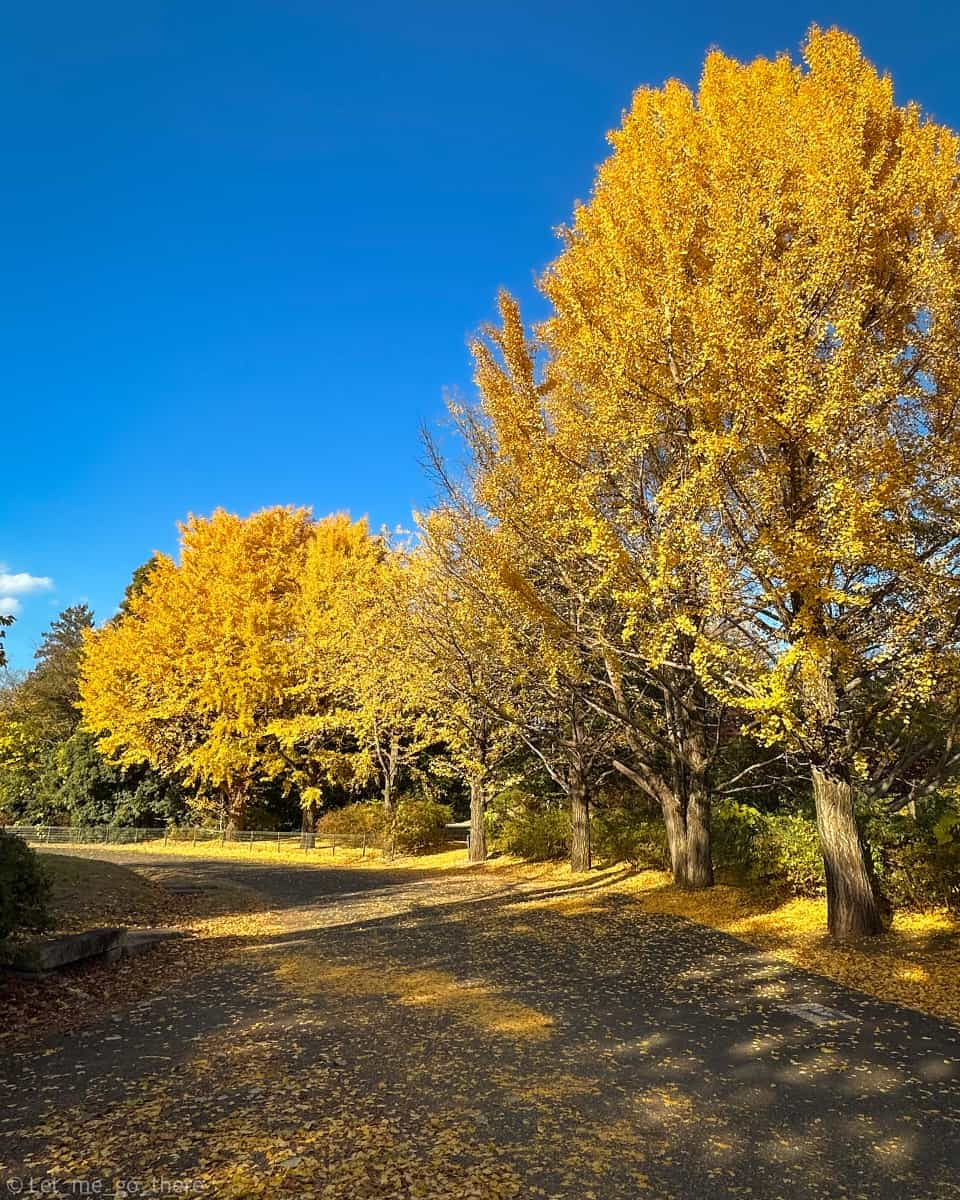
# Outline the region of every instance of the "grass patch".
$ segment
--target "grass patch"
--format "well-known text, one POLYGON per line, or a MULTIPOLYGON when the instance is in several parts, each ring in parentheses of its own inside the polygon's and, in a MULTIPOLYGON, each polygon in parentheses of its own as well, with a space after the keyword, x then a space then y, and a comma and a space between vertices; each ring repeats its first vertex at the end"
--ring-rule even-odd
POLYGON ((461 869, 468 865, 467 850, 463 846, 416 856, 398 856, 387 860, 378 848, 367 848, 365 855, 361 849, 337 844, 334 850, 327 839, 321 843, 319 837, 317 847, 307 850, 294 846, 282 845, 279 849, 275 842, 235 843, 202 842, 198 843, 150 841, 138 843, 108 844, 67 844, 63 848, 78 853, 166 856, 177 858, 213 859, 307 867, 353 867, 375 869, 405 868, 442 870, 455 868, 461 869))
POLYGON ((75 932, 102 926, 152 926, 169 924, 184 915, 174 896, 156 883, 132 869, 101 860, 44 852, 41 859, 52 882, 51 911, 54 932, 75 932))

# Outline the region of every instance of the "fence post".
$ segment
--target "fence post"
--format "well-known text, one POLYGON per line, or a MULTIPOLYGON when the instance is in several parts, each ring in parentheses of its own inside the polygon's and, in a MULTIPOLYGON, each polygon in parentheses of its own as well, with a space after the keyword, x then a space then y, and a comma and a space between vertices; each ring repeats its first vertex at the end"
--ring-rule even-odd
POLYGON ((364 832, 362 836, 362 859, 365 859, 366 851, 366 833, 364 832))
POLYGON ((334 835, 331 840, 331 852, 332 856, 335 856, 336 840, 334 835))
POLYGON ((163 846, 165 847, 167 846, 168 830, 166 826, 164 829, 163 846))
POLYGON ((277 849, 279 854, 281 847, 281 835, 279 831, 277 833, 277 849))
POLYGON ((197 827, 193 827, 193 834, 192 845, 195 847, 197 839, 197 827))

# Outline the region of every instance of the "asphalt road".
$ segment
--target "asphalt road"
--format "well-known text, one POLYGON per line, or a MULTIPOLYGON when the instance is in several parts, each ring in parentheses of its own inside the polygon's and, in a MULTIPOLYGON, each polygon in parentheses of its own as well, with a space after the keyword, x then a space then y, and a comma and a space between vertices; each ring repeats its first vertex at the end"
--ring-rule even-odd
POLYGON ((101 1019, 77 1035, 22 1048, 0 1067, 0 1180, 54 1180, 64 1196, 70 1181, 99 1181, 126 1194, 360 1198, 556 1197, 565 1200, 617 1200, 628 1197, 874 1197, 893 1200, 960 1196, 960 1029, 800 972, 723 935, 672 917, 644 914, 630 898, 600 890, 507 885, 490 874, 315 870, 164 856, 156 860, 179 886, 239 882, 262 895, 264 921, 224 963, 197 977, 171 976, 155 999, 101 1019))

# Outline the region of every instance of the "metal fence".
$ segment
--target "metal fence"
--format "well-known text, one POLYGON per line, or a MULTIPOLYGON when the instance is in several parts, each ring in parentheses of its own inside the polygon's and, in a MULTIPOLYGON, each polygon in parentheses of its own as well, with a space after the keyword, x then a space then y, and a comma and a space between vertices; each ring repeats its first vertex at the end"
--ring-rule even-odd
MULTIPOLYGON (((223 830, 206 827, 153 828, 100 825, 79 826, 21 825, 6 827, 5 831, 21 838, 29 844, 74 846, 93 845, 113 846, 139 844, 198 846, 218 846, 233 845, 263 851, 299 850, 335 856, 338 850, 360 851, 361 859, 374 849, 383 853, 382 840, 376 834, 357 834, 290 832, 262 830, 223 830)), ((469 846, 469 835, 462 825, 451 825, 445 830, 444 848, 469 846)))
POLYGON ((223 830, 199 827, 158 828, 114 826, 80 826, 68 827, 44 825, 28 826, 6 826, 5 831, 35 845, 61 845, 65 846, 106 845, 111 846, 141 844, 196 846, 218 846, 233 845, 256 850, 274 850, 295 849, 335 855, 338 850, 359 850, 363 858, 369 850, 380 849, 380 840, 373 835, 361 835, 253 830, 223 830))

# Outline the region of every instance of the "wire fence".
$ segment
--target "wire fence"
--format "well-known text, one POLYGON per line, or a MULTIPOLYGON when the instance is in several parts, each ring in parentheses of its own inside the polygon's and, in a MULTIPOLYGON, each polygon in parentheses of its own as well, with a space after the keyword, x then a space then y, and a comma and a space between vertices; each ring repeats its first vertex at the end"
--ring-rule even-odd
POLYGON ((6 826, 6 832, 34 845, 80 846, 99 845, 115 846, 134 845, 201 847, 237 846, 257 850, 298 850, 335 855, 337 850, 358 850, 364 858, 369 850, 381 850, 380 840, 373 835, 332 834, 259 830, 223 830, 200 827, 161 828, 114 826, 79 826, 69 827, 45 825, 27 826, 6 826))
MULTIPOLYGON (((235 846, 248 848, 252 851, 271 851, 298 850, 336 856, 337 850, 359 852, 362 859, 372 850, 384 854, 383 840, 377 834, 349 834, 320 832, 216 829, 198 826, 169 828, 93 825, 68 827, 47 825, 5 826, 5 832, 19 837, 29 844, 71 846, 105 845, 109 846, 134 845, 209 847, 235 846)), ((459 825, 446 829, 442 848, 450 849, 460 846, 468 847, 468 835, 459 825)))

